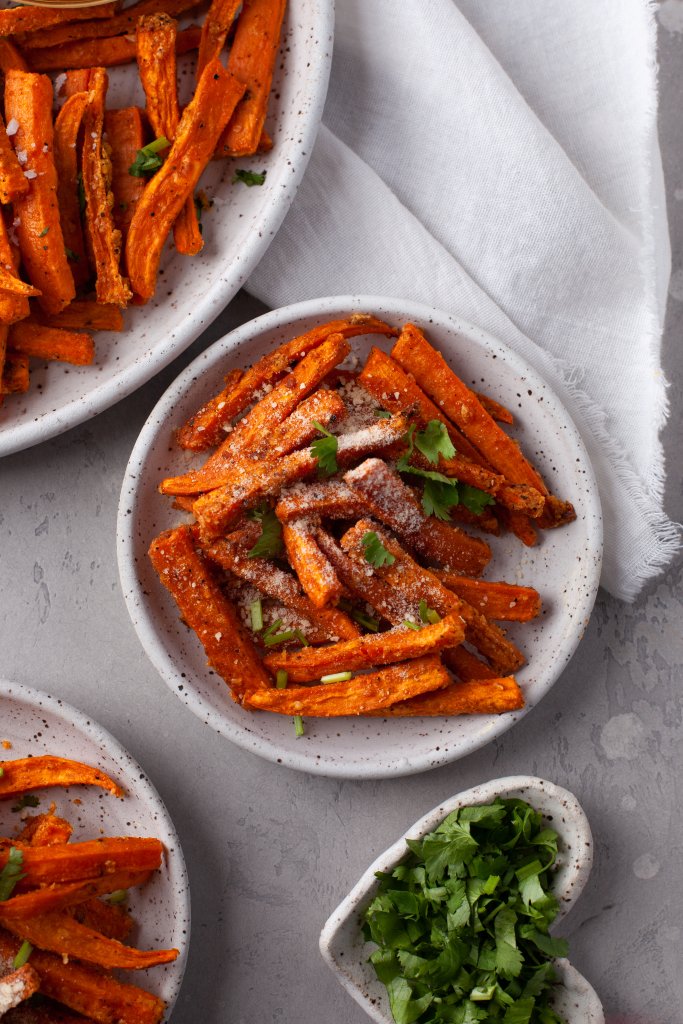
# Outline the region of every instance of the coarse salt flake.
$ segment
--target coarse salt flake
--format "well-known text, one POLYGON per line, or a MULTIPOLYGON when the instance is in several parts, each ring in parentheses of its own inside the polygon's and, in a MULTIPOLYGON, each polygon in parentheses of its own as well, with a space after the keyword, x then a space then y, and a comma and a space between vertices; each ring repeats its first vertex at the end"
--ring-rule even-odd
POLYGON ((16 150, 16 157, 20 164, 26 164, 28 156, 26 150, 16 150))
POLYGON ((8 136, 12 136, 16 134, 19 128, 19 123, 15 118, 11 118, 6 127, 6 133, 8 136))
POLYGON ((24 171, 24 176, 28 179, 33 179, 37 177, 38 176, 35 170, 29 169, 30 170, 24 171))
POLYGON ((222 632, 219 631, 214 634, 216 641, 220 641, 222 638, 222 632))

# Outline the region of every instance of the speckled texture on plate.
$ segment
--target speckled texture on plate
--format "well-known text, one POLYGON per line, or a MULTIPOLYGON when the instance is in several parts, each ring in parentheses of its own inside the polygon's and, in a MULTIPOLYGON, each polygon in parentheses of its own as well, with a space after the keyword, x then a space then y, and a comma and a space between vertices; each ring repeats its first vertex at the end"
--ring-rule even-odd
MULTIPOLYGON (((570 659, 585 629, 597 591, 602 543, 600 505, 594 477, 579 434, 553 392, 517 356, 481 330, 430 308, 401 300, 372 297, 339 297, 309 301, 264 315, 218 341, 195 360, 165 393, 145 424, 130 459, 121 493, 117 544, 121 582, 128 609, 145 650, 171 689, 207 724, 246 749, 292 767, 316 773, 349 778, 385 777, 421 771, 459 758, 505 731, 542 698, 570 659), (392 720, 353 718, 309 721, 305 736, 296 740, 288 717, 248 712, 234 704, 223 682, 206 667, 204 652, 196 638, 180 623, 175 605, 157 580, 146 555, 152 537, 183 519, 157 491, 159 480, 198 464, 197 456, 174 447, 171 431, 219 389, 227 369, 248 364, 283 341, 317 324, 362 309, 398 325, 408 320, 419 323, 467 382, 505 403, 519 418, 513 433, 540 468, 552 491, 575 502, 578 520, 562 530, 546 531, 537 548, 525 548, 511 535, 493 539, 494 554, 487 576, 538 587, 544 601, 544 612, 535 622, 510 627, 511 638, 520 643, 530 662, 517 674, 527 701, 526 711, 497 716, 392 720)), ((369 339, 358 339, 354 351, 366 353, 369 339)))
MULTIPOLYGON (((94 787, 55 787, 33 791, 40 799, 39 812, 54 802, 57 813, 68 819, 74 827, 72 841, 83 841, 104 835, 113 836, 138 835, 158 838, 164 845, 166 853, 161 868, 144 887, 130 890, 129 906, 137 923, 131 941, 140 948, 179 948, 179 956, 173 963, 138 972, 117 972, 118 977, 139 985, 163 999, 167 1005, 167 1020, 178 995, 186 964, 190 932, 189 887, 184 859, 177 834, 162 800, 137 763, 117 741, 96 723, 63 701, 31 688, 0 679, 0 741, 11 741, 11 749, 0 751, 0 761, 46 754, 68 757, 98 767, 112 777, 127 793, 122 800, 94 787)), ((10 811, 13 801, 1 801, 0 806, 0 834, 12 836, 19 821, 18 813, 10 811)))
MULTIPOLYGON (((121 333, 96 333, 96 356, 93 366, 78 367, 60 363, 42 364, 32 360, 30 391, 10 397, 0 406, 0 456, 27 448, 93 417, 142 385, 198 337, 244 284, 277 231, 295 195, 313 147, 326 95, 332 50, 334 13, 333 0, 290 0, 283 25, 280 58, 276 66, 267 124, 275 142, 272 152, 247 159, 211 162, 200 182, 215 205, 203 215, 205 247, 199 256, 188 259, 167 248, 164 254, 155 297, 145 307, 131 307, 125 314, 125 330, 121 333), (267 172, 266 181, 260 188, 231 183, 236 166, 267 172)), ((134 67, 111 68, 108 106, 144 105, 144 98, 134 67)), ((179 87, 181 103, 188 100, 194 80, 192 59, 179 59, 179 87)))
MULTIPOLYGON (((321 954, 342 985, 377 1024, 393 1024, 385 988, 378 980, 368 957, 375 945, 365 942, 360 928, 363 912, 376 891, 375 872, 390 872, 406 855, 405 839, 418 839, 435 829, 446 816, 458 808, 489 803, 497 797, 523 799, 542 812, 545 822, 559 833, 558 868, 553 880, 553 889, 559 900, 557 923, 569 912, 583 890, 591 870, 593 857, 593 841, 588 820, 574 795, 550 782, 529 776, 510 776, 481 784, 448 799, 425 815, 374 861, 348 895, 327 920, 320 937, 321 954)), ((554 1004, 569 1024, 605 1024, 600 999, 586 980, 566 959, 555 962, 564 988, 559 990, 554 1004)))

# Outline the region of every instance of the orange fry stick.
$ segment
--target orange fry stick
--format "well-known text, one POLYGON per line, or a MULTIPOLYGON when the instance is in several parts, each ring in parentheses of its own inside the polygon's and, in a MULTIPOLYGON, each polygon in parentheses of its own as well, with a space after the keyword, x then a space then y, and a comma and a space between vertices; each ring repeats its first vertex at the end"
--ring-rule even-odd
POLYGON ((10 70, 16 70, 29 71, 28 65, 22 54, 7 37, 0 37, 0 70, 4 75, 10 70))
POLYGON ((516 511, 511 509, 499 507, 497 510, 498 517, 504 527, 520 539, 525 546, 530 547, 535 546, 537 542, 537 531, 533 521, 521 511, 516 511))
POLYGON ((418 384, 468 438, 497 471, 513 483, 525 483, 547 496, 548 491, 541 477, 525 458, 516 444, 496 423, 485 410, 474 394, 448 366, 442 356, 427 340, 420 330, 412 324, 406 324, 392 351, 392 357, 408 372, 412 373, 418 384))
POLYGON ((513 676, 481 680, 474 680, 466 682, 456 682, 442 690, 431 693, 427 693, 394 705, 384 711, 373 711, 366 713, 376 717, 422 716, 427 717, 472 714, 499 714, 523 708, 525 702, 521 691, 513 676))
POLYGON ((331 431, 346 418, 347 410, 341 398, 334 392, 326 390, 318 390, 300 403, 289 416, 273 429, 269 439, 269 450, 273 457, 284 455, 307 445, 320 436, 316 422, 331 431))
POLYGON ((88 334, 74 332, 21 321, 10 326, 8 344, 11 349, 34 358, 66 362, 76 365, 87 365, 92 363, 94 358, 94 345, 92 337, 88 334))
POLYGON ((316 516, 320 518, 343 519, 356 519, 368 514, 369 510, 360 496, 353 491, 342 480, 331 480, 312 483, 300 487, 295 486, 281 497, 275 508, 276 515, 281 522, 285 523, 305 517, 316 516))
POLYGON ((5 268, 0 265, 0 290, 9 292, 15 295, 27 297, 35 297, 41 294, 39 290, 23 281, 5 268))
POLYGON ((143 884, 150 877, 151 871, 143 871, 127 870, 105 875, 101 878, 87 881, 52 885, 13 896, 0 906, 1 916, 4 921, 25 919, 75 906, 96 897, 143 884))
POLYGON ((514 425, 514 419, 513 415, 507 408, 490 397, 481 393, 475 392, 475 395, 481 404, 493 419, 508 425, 514 425))
POLYGON ((149 182, 133 216, 126 245, 126 259, 134 292, 143 300, 149 299, 154 291, 159 260, 166 236, 188 197, 192 196, 194 189, 215 145, 217 137, 244 91, 244 86, 226 71, 217 59, 206 66, 199 81, 193 98, 183 112, 172 148, 164 164, 149 182))
MULTIPOLYGON (((22 870, 26 874, 16 891, 25 891, 30 887, 62 882, 82 881, 112 874, 119 870, 154 870, 160 866, 163 850, 162 844, 157 839, 132 837, 126 838, 115 837, 97 840, 43 847, 27 847, 22 850, 23 856, 22 870)), ((11 840, 0 840, 0 869, 7 863, 10 848, 13 844, 11 840)))
MULTIPOLYGON (((41 292, 40 304, 48 313, 57 313, 75 297, 74 281, 66 257, 57 201, 57 175, 53 155, 53 128, 51 114, 53 90, 49 77, 14 70, 7 73, 5 80, 5 110, 8 121, 15 119, 19 126, 12 140, 16 152, 25 158, 25 173, 30 176, 28 193, 15 199, 14 206, 16 230, 23 260, 29 279, 41 292)), ((19 9, 0 13, 18 13, 19 9)))
POLYGON ((55 121, 54 153, 58 179, 57 194, 64 242, 76 286, 84 285, 90 279, 90 271, 81 221, 79 193, 79 174, 77 148, 78 135, 88 100, 88 91, 75 93, 66 100, 55 121))
POLYGON ((316 608, 320 609, 337 603, 344 589, 333 568, 319 547, 311 531, 311 525, 304 520, 298 520, 283 525, 282 533, 288 559, 298 578, 304 591, 316 608))
MULTIPOLYGON (((14 290, 0 290, 0 325, 13 323, 26 317, 29 312, 29 304, 26 296, 18 293, 14 290)), ((0 215, 0 266, 5 275, 12 275, 18 282, 17 270, 19 263, 19 256, 16 248, 10 241, 4 217, 0 215)), ((2 369, 2 362, 0 358, 0 373, 2 369)))
MULTIPOLYGON (((28 356, 7 351, 2 369, 2 381, 0 385, 0 394, 4 395, 8 394, 25 393, 29 388, 29 361, 28 356)), ((7 327, 0 327, 0 352, 2 351, 7 334, 7 327)))
POLYGON ((67 22, 80 21, 91 19, 107 19, 116 13, 116 3, 108 3, 98 7, 81 9, 53 9, 30 7, 19 7, 0 10, 0 36, 6 36, 24 32, 30 32, 67 22))
MULTIPOLYGON (((241 4, 241 0, 212 0, 203 25, 197 65, 197 75, 198 79, 208 62, 219 57, 225 45, 226 39, 241 4)), ((240 74, 235 76, 241 78, 240 74)))
POLYGON ((287 671, 290 683, 301 683, 317 681, 323 676, 340 672, 372 668, 376 666, 411 660, 429 654, 435 654, 445 648, 461 644, 464 638, 464 624, 458 616, 447 616, 439 622, 416 631, 404 627, 387 632, 360 636, 355 639, 323 647, 310 647, 291 652, 277 652, 267 655, 264 661, 273 674, 282 669, 287 671))
POLYGON ((145 185, 144 179, 131 175, 128 170, 134 162, 138 152, 145 144, 142 114, 138 107, 127 107, 119 109, 105 111, 104 128, 111 153, 110 157, 112 170, 111 190, 114 198, 112 213, 116 229, 121 233, 122 242, 125 242, 129 225, 145 185))
POLYGON ((240 703, 251 690, 270 685, 270 680, 247 633, 230 601, 222 593, 213 568, 196 550, 196 544, 190 527, 182 526, 162 534, 153 541, 149 551, 150 558, 162 582, 177 603, 183 620, 195 631, 207 654, 209 663, 229 686, 234 699, 240 703))
POLYGON ((239 18, 228 61, 228 71, 247 87, 247 92, 235 111, 218 141, 216 156, 243 156, 255 153, 258 147, 266 116, 273 73, 279 45, 280 32, 287 0, 251 0, 244 4, 239 18))
POLYGON ((438 570, 433 570, 435 576, 449 589, 488 618, 504 621, 528 621, 539 615, 541 610, 541 601, 539 593, 533 588, 514 585, 503 582, 494 582, 477 580, 438 570))
MULTIPOLYGON (((175 20, 165 13, 144 15, 138 19, 136 33, 137 61, 141 82, 145 93, 147 114, 153 132, 156 138, 164 137, 171 142, 176 138, 180 116, 177 94, 176 45, 177 26, 175 20)), ((173 227, 175 244, 178 252, 187 255, 194 255, 201 251, 203 245, 193 195, 189 194, 173 227)))
POLYGON ((493 679, 497 677, 497 673, 486 663, 465 647, 461 645, 443 652, 443 661, 459 680, 465 681, 493 679))
POLYGON ((63 956, 76 958, 103 968, 144 969, 174 961, 178 955, 178 949, 144 951, 123 945, 116 940, 110 939, 81 924, 64 911, 58 911, 25 919, 8 919, 0 911, 0 925, 16 936, 45 951, 57 953, 63 956))
POLYGON ((225 440, 225 426, 252 402, 257 391, 281 378, 290 366, 322 343, 332 334, 340 334, 346 338, 366 334, 382 334, 390 336, 397 334, 395 329, 369 314, 357 312, 346 319, 318 325, 306 333, 282 345, 262 358, 237 379, 226 379, 226 388, 200 409, 177 433, 177 440, 180 447, 199 451, 215 446, 225 440))
POLYGON ((52 804, 50 812, 29 816, 24 821, 24 826, 17 837, 17 843, 34 846, 45 846, 58 845, 68 842, 74 829, 67 820, 56 815, 52 804))
POLYGON ((31 997, 39 989, 40 979, 33 967, 26 963, 20 967, 0 976, 0 1004, 3 1010, 3 1017, 9 1011, 31 997))
POLYGON ((48 315, 34 307, 29 318, 29 322, 34 322, 46 326, 70 330, 109 331, 120 332, 123 328, 123 317, 120 309, 114 305, 102 304, 92 300, 80 299, 74 301, 60 313, 55 315, 48 315))
POLYGON ((33 789, 55 786, 92 785, 105 789, 119 797, 123 796, 123 790, 103 772, 76 761, 49 755, 42 755, 29 758, 1 761, 3 772, 0 778, 0 800, 33 789))
POLYGON ((470 536, 456 526, 425 515, 409 487, 380 459, 369 459, 345 474, 344 479, 348 486, 359 495, 374 516, 387 525, 406 541, 408 545, 425 558, 451 568, 479 576, 491 559, 491 548, 485 541, 470 536))
POLYGON ((553 495, 547 495, 545 502, 545 506, 542 515, 538 518, 537 523, 541 528, 556 528, 568 524, 576 519, 576 513, 572 504, 568 501, 562 500, 553 495))
POLYGON ((131 298, 131 290, 120 274, 121 233, 115 228, 111 211, 111 194, 103 169, 104 152, 102 142, 105 102, 108 81, 105 68, 92 68, 87 104, 84 114, 84 139, 82 159, 82 177, 86 200, 86 226, 96 272, 96 293, 98 302, 125 306, 131 298))
POLYGON ((12 202, 16 197, 27 193, 29 186, 28 181, 24 175, 22 168, 12 147, 3 121, 0 116, 0 203, 5 204, 12 202))
MULTIPOLYGON (((162 1000, 138 987, 120 982, 99 970, 71 961, 65 963, 61 956, 34 949, 31 955, 31 964, 40 977, 40 992, 99 1024, 160 1024, 164 1014, 165 1007, 162 1000)), ((5 931, 0 929, 0 958, 11 960, 18 954, 21 942, 5 931)))
POLYGON ((71 907, 70 911, 74 918, 81 923, 110 938, 114 938, 121 942, 127 939, 134 925, 133 917, 125 907, 109 903, 95 897, 71 907))
POLYGON ((359 631, 351 619, 342 611, 336 608, 316 608, 307 596, 303 594, 295 577, 279 568, 273 561, 261 558, 249 558, 248 553, 258 539, 259 529, 256 524, 251 524, 230 534, 207 549, 205 554, 219 565, 255 586, 260 591, 297 613, 321 630, 327 639, 350 639, 359 635, 359 631))
MULTIPOLYGON (((32 69, 42 72, 116 66, 134 62, 136 58, 136 43, 130 36, 117 36, 89 39, 32 51, 31 62, 32 69)), ((196 26, 191 26, 178 32, 176 42, 176 54, 182 54, 197 48, 200 40, 201 30, 196 26)))
MULTIPOLYGON (((198 6, 202 0, 142 0, 107 18, 67 23, 32 32, 21 39, 21 48, 27 51, 56 46, 103 37, 134 34, 138 20, 142 15, 154 14, 162 11, 171 16, 176 17, 198 6)), ((91 8, 90 20, 95 18, 95 9, 91 8)))
POLYGON ((384 708, 418 694, 443 688, 450 681, 447 672, 437 657, 428 656, 398 665, 393 665, 371 674, 357 676, 347 681, 308 687, 296 687, 284 689, 271 688, 255 692, 249 696, 249 705, 255 708, 288 715, 305 715, 309 717, 328 717, 361 715, 373 710, 384 708))

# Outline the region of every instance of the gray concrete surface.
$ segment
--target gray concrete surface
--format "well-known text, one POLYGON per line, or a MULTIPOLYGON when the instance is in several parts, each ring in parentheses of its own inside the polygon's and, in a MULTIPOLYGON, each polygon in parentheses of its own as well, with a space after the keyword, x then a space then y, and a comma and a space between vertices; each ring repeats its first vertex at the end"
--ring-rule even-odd
MULTIPOLYGON (((194 924, 188 972, 172 1024, 364 1024, 365 1015, 340 988, 317 954, 317 938, 325 917, 376 854, 425 811, 450 794, 489 778, 518 772, 540 774, 574 790, 589 815, 596 837, 596 864, 588 888, 566 925, 573 960, 600 992, 611 1024, 676 1024, 683 1019, 682 743, 683 589, 681 560, 630 607, 601 594, 586 636, 570 666, 544 702, 511 733, 463 761, 428 774, 395 781, 341 782, 309 777, 260 761, 210 732, 173 697, 144 656, 129 621, 119 589, 114 546, 116 506, 125 463, 140 428, 160 394, 200 348, 261 310, 243 295, 186 355, 135 395, 83 427, 0 464, 2 580, 0 587, 0 674, 61 696, 96 718, 128 747, 156 783, 179 829, 190 872, 194 924)), ((671 386, 671 418, 664 435, 669 467, 667 506, 672 517, 683 520, 683 350, 683 125, 681 102, 683 47, 683 0, 665 0, 661 21, 661 131, 676 276, 669 305, 663 360, 671 386)))

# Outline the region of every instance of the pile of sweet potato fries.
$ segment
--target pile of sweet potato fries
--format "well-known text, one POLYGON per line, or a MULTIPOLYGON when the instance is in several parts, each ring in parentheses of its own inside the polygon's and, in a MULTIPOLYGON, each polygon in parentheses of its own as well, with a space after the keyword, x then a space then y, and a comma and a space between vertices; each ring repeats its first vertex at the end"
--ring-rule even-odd
POLYGON ((553 496, 501 423, 512 424, 512 415, 493 399, 470 391, 416 326, 407 323, 400 331, 366 313, 318 326, 278 348, 245 371, 231 370, 224 389, 176 432, 180 447, 199 452, 216 448, 200 468, 163 481, 159 489, 195 520, 163 533, 152 542, 150 556, 160 579, 203 645, 212 668, 226 681, 235 700, 246 708, 294 715, 300 732, 302 716, 376 715, 423 716, 505 712, 523 707, 524 698, 513 674, 526 660, 496 622, 529 620, 540 613, 540 596, 533 588, 479 580, 493 554, 489 542, 462 529, 468 525, 492 536, 509 529, 528 545, 536 544, 537 530, 561 526, 576 517, 572 505, 553 496), (390 355, 373 347, 360 373, 339 368, 350 353, 349 337, 374 334, 397 337, 390 355))
POLYGON ((4 123, 0 116, 0 342, 0 397, 29 390, 29 358, 85 365, 94 361, 93 330, 123 330, 122 307, 144 303, 154 294, 162 249, 171 230, 177 252, 195 256, 203 247, 200 219, 205 199, 194 191, 210 159, 248 156, 272 147, 264 126, 286 0, 212 0, 203 23, 179 31, 175 18, 202 7, 202 0, 142 0, 121 11, 117 2, 87 9, 12 8, 0 10, 0 69, 4 78, 4 123), (146 108, 107 109, 108 66, 136 61, 146 100, 146 108), (197 49, 195 94, 184 109, 179 108, 175 54, 197 49), (53 121, 53 82, 45 72, 59 71, 58 91, 65 101, 53 121), (227 63, 220 58, 230 36, 227 63))
MULTIPOLYGON (((71 843, 71 823, 55 814, 54 803, 47 812, 24 815, 18 836, 0 838, 0 1014, 8 1024, 96 1021, 100 1024, 158 1024, 166 1010, 162 1000, 139 987, 115 979, 111 969, 144 969, 176 960, 177 949, 145 951, 123 944, 135 923, 125 905, 126 889, 144 884, 161 865, 164 849, 154 838, 100 838, 71 843), (41 996, 37 1004, 30 998, 37 992, 41 996)), ((48 787, 97 786, 119 797, 124 793, 106 774, 82 763, 51 755, 0 761, 0 800, 18 799, 16 810, 38 803, 30 795, 33 790, 48 787)))

